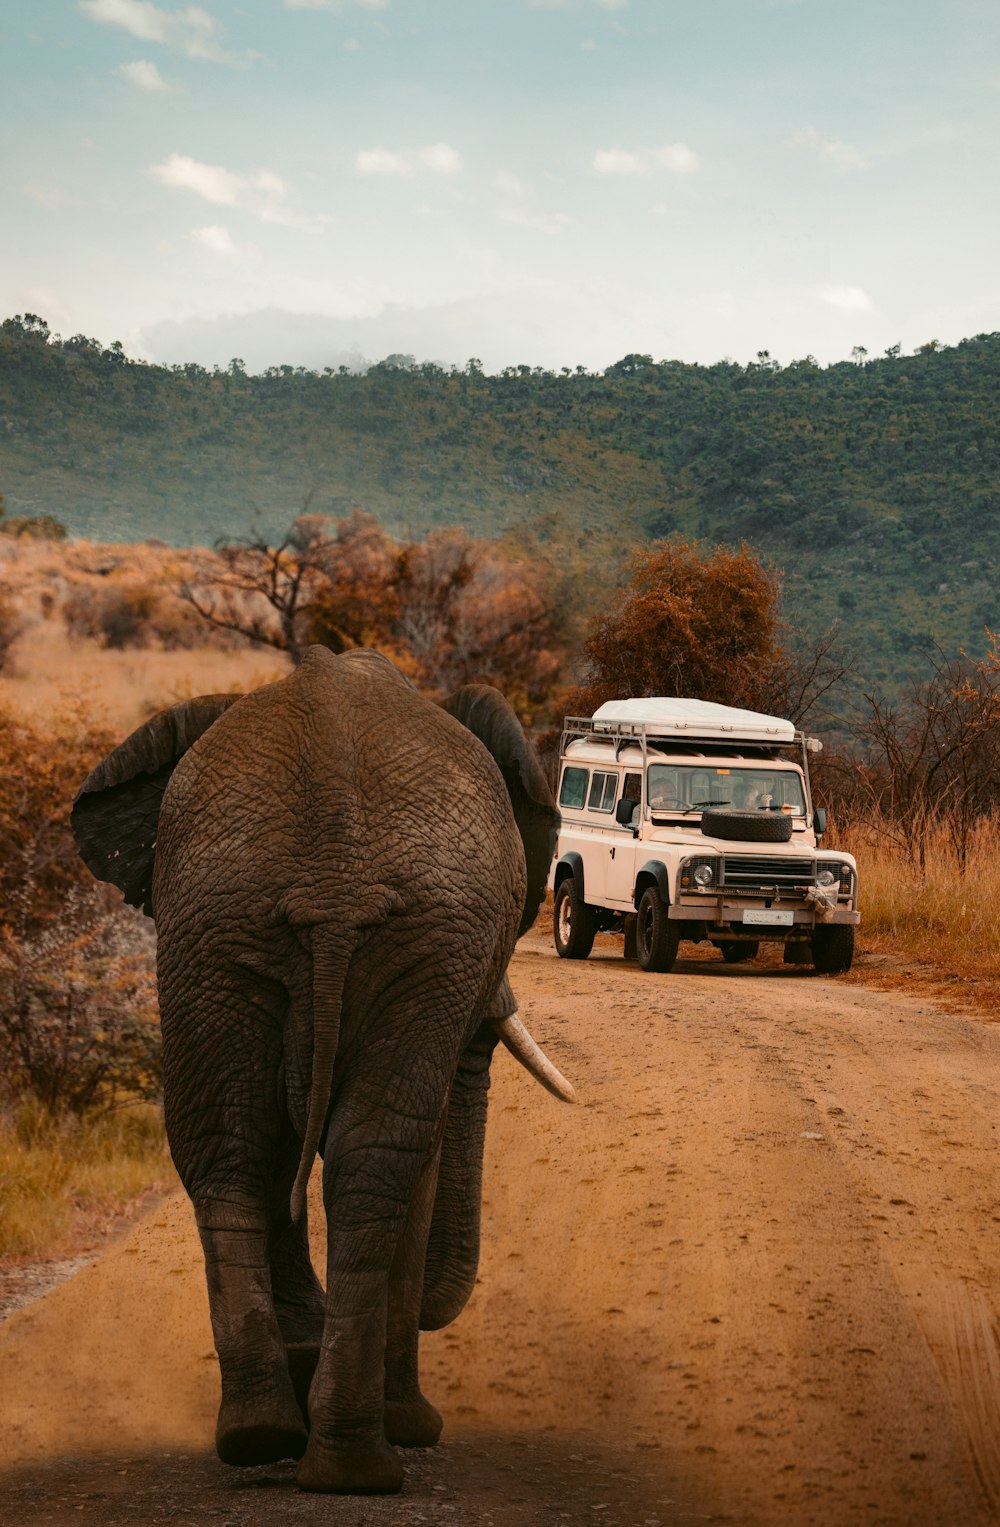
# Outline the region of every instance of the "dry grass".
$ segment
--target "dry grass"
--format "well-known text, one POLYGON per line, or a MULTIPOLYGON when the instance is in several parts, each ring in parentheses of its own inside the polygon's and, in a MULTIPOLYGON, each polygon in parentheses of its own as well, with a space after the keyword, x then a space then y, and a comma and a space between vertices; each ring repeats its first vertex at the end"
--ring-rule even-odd
POLYGON ((203 628, 204 645, 173 647, 159 639, 152 625, 140 645, 117 650, 88 637, 68 633, 64 616, 72 600, 96 600, 111 588, 147 588, 161 601, 168 625, 189 612, 181 604, 176 590, 212 553, 146 545, 106 546, 84 542, 56 543, 18 541, 0 535, 0 588, 23 627, 0 671, 0 700, 35 721, 77 702, 124 737, 156 710, 198 694, 251 690, 284 675, 291 664, 284 654, 203 628))
POLYGON ((75 1252, 102 1233, 148 1193, 174 1185, 175 1177, 166 1146, 161 1109, 147 1104, 88 1119, 53 1118, 29 1102, 0 1121, 0 1258, 48 1257, 75 1252))
POLYGON ((945 826, 931 824, 927 831, 924 869, 901 842, 868 821, 845 822, 832 833, 829 841, 856 855, 859 866, 862 921, 859 934, 862 957, 853 974, 856 979, 926 987, 984 1011, 1000 1009, 1000 818, 984 818, 975 829, 964 874, 945 826))

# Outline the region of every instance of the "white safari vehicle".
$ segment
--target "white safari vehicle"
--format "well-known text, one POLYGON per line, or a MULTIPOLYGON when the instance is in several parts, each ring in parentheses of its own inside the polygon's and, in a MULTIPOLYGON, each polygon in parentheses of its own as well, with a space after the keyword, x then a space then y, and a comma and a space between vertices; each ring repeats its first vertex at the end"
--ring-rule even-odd
POLYGON ((850 968, 859 916, 857 866, 852 856, 819 847, 826 827, 825 811, 812 805, 807 757, 822 747, 784 719, 691 699, 653 698, 608 702, 590 718, 566 717, 562 736, 558 801, 562 819, 552 875, 555 947, 563 958, 587 958, 598 930, 625 932, 625 956, 635 955, 644 971, 669 971, 683 939, 712 942, 731 964, 754 958, 762 939, 783 942, 786 963, 812 964, 819 972, 836 973, 850 968))

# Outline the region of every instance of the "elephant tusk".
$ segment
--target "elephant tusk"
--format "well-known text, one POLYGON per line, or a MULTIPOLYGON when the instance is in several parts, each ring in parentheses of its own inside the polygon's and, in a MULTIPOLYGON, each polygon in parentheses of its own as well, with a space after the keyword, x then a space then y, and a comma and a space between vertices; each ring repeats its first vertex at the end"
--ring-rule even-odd
POLYGON ((576 1101, 575 1089, 543 1052, 515 1013, 503 1019, 493 1020, 493 1025, 501 1041, 510 1052, 540 1084, 560 1100, 571 1103, 576 1101))

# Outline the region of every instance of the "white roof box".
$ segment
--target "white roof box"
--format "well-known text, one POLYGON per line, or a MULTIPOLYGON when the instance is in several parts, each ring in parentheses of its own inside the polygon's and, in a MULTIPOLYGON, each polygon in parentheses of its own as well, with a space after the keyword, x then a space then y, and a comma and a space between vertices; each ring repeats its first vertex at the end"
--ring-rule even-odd
POLYGON ((623 723, 644 726, 648 736, 671 736, 718 740, 737 739, 778 745, 793 742, 796 730, 790 720, 700 700, 671 697, 650 697, 606 702, 593 713, 595 731, 603 730, 602 723, 610 730, 623 723))

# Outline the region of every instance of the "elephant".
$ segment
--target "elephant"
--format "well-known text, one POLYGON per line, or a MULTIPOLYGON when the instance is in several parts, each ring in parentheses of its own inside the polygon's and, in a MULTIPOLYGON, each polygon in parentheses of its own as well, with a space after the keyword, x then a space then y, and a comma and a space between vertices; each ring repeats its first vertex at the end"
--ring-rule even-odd
POLYGON ((211 695, 174 705, 139 728, 90 773, 74 800, 71 825, 85 863, 155 920, 163 1047, 164 1112, 170 1151, 193 1206, 202 1245, 222 1385, 215 1449, 226 1464, 252 1465, 295 1457, 299 1485, 308 1490, 353 1493, 395 1492, 404 1478, 396 1446, 432 1446, 443 1421, 418 1384, 418 1334, 454 1321, 472 1292, 478 1264, 482 1165, 491 1056, 499 1039, 551 1093, 572 1102, 573 1090, 518 1019, 506 969, 517 939, 533 922, 543 895, 559 817, 540 765, 506 699, 489 686, 466 686, 441 705, 421 695, 386 657, 365 648, 338 655, 314 645, 291 675, 245 695, 211 695), (309 1260, 305 1187, 317 1152, 323 1156, 322 1189, 327 1225, 327 1292, 309 1260))

